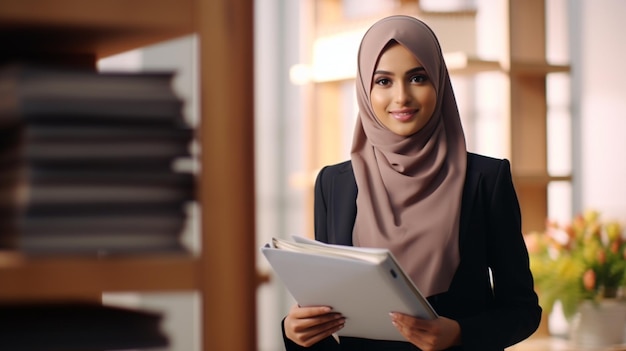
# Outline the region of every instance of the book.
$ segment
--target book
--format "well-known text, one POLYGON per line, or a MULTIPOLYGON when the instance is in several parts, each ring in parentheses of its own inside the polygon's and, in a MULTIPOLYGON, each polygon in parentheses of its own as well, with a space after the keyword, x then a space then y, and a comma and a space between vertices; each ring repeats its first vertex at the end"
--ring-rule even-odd
POLYGON ((29 254, 94 254, 105 255, 136 253, 165 253, 182 252, 184 248, 181 236, 187 222, 187 215, 182 206, 147 206, 137 205, 133 208, 129 206, 97 206, 92 206, 92 210, 80 210, 77 205, 73 210, 67 208, 63 212, 60 205, 30 208, 16 225, 19 235, 13 235, 14 246, 29 254), (45 211, 53 207, 54 211, 45 211))
POLYGON ((403 270, 389 250, 380 248, 365 248, 327 244, 295 235, 293 241, 275 238, 260 249, 274 271, 300 306, 329 306, 346 317, 346 324, 336 335, 384 340, 406 340, 392 324, 389 312, 400 312, 424 319, 434 319, 438 317, 436 312, 403 270))
POLYGON ((0 176, 0 206, 15 206, 19 208, 31 206, 68 204, 119 203, 181 203, 193 201, 195 178, 193 174, 172 172, 166 173, 159 173, 147 171, 138 172, 119 170, 95 172, 90 170, 72 169, 58 170, 47 168, 26 168, 18 178, 10 174, 0 176))
POLYGON ((188 213, 181 209, 195 202, 194 128, 182 117, 183 102, 172 89, 173 72, 99 72, 88 69, 18 63, 0 66, 0 247, 40 253, 101 253, 175 251, 181 250, 180 236, 188 221, 188 213))
POLYGON ((103 204, 90 203, 86 204, 60 204, 32 206, 22 210, 0 208, 0 248, 18 249, 26 253, 45 254, 81 254, 154 253, 177 252, 184 249, 181 238, 184 229, 188 223, 188 209, 181 204, 171 203, 162 204, 152 203, 143 204, 121 203, 103 204))
POLYGON ((94 255, 102 256, 106 255, 137 254, 153 254, 157 253, 164 254, 182 253, 187 252, 181 240, 181 236, 176 232, 170 232, 146 230, 131 230, 127 229, 106 231, 101 228, 91 227, 93 228, 79 233, 71 233, 67 231, 52 231, 31 233, 24 233, 17 238, 19 250, 27 254, 43 256, 48 255, 94 255))
POLYGON ((18 162, 39 163, 98 163, 128 161, 145 162, 150 159, 155 160, 168 160, 191 157, 191 144, 193 140, 193 129, 187 126, 154 125, 150 126, 142 126, 117 124, 113 125, 109 124, 101 125, 94 124, 84 125, 71 125, 59 123, 52 125, 46 125, 31 123, 24 123, 13 127, 0 130, 0 137, 2 141, 0 145, 0 165, 18 162))
POLYGON ((58 302, 24 302, 0 304, 0 350, 58 350, 71 351, 94 350, 126 350, 166 348, 169 344, 169 339, 162 329, 163 316, 161 312, 73 301, 62 301, 58 302))
POLYGON ((194 202, 194 175, 189 173, 112 170, 34 168, 20 177, 0 175, 0 247, 13 247, 28 252, 124 252, 180 250, 180 237, 189 216, 184 210, 185 206, 194 202))
POLYGON ((75 121, 131 121, 147 123, 169 122, 182 119, 183 101, 176 95, 171 86, 174 72, 110 72, 104 73, 91 70, 51 67, 41 65, 13 64, 0 67, 0 127, 13 124, 23 120, 28 122, 56 120, 75 121))

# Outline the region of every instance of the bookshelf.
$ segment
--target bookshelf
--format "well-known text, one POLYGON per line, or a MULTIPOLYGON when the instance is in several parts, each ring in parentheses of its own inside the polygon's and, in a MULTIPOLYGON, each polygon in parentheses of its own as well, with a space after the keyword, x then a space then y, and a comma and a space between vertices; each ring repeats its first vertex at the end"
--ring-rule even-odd
POLYGON ((548 213, 548 188, 550 183, 557 181, 572 182, 572 175, 556 176, 550 175, 548 169, 548 113, 547 76, 551 73, 566 73, 570 71, 569 65, 555 65, 547 62, 547 46, 546 1, 519 2, 507 0, 508 47, 505 55, 508 59, 506 63, 509 69, 509 110, 512 170, 523 216, 522 228, 524 233, 543 230, 548 213))
POLYGON ((198 292, 201 302, 202 350, 256 350, 256 288, 260 281, 255 269, 254 214, 253 103, 253 0, 103 0, 90 1, 74 0, 5 0, 0 3, 0 38, 5 44, 0 52, 0 61, 16 58, 35 58, 40 61, 61 62, 94 67, 97 59, 132 49, 195 33, 199 37, 200 95, 201 116, 198 133, 201 149, 198 199, 201 206, 201 246, 199 254, 100 258, 73 257, 31 258, 12 251, 0 252, 0 301, 45 300, 76 298, 98 298, 102 292, 168 292, 187 291, 198 292))
MULTIPOLYGON (((571 72, 568 64, 552 64, 546 60, 546 1, 498 1, 498 6, 502 7, 504 44, 497 58, 486 59, 476 53, 476 22, 477 10, 467 9, 450 12, 425 11, 420 8, 419 1, 409 0, 398 1, 395 7, 363 16, 346 16, 339 0, 320 0, 311 5, 309 12, 318 14, 310 26, 311 43, 322 41, 328 43, 330 37, 350 39, 335 44, 335 52, 341 48, 346 50, 355 48, 350 43, 359 43, 363 33, 374 21, 386 15, 401 14, 419 17, 431 26, 439 38, 450 74, 470 77, 483 72, 498 72, 506 77, 507 101, 502 113, 506 115, 512 171, 522 211, 522 228, 525 233, 543 229, 548 215, 548 186, 554 182, 572 182, 571 175, 551 175, 548 170, 547 99, 546 79, 549 74, 571 72)), ((340 132, 343 128, 342 83, 354 79, 355 65, 350 61, 350 66, 335 68, 334 72, 340 72, 342 76, 324 76, 324 80, 314 78, 310 81, 308 119, 311 143, 308 169, 313 175, 322 165, 343 161, 340 132)), ((312 192, 313 184, 312 179, 309 183, 309 210, 312 214, 312 192)), ((315 67, 315 52, 311 52, 312 64, 315 67)))

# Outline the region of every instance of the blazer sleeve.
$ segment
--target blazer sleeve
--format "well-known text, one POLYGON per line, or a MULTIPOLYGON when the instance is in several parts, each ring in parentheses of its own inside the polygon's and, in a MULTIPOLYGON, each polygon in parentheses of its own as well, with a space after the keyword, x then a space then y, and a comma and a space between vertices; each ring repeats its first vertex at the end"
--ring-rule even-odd
POLYGON ((322 168, 319 173, 315 182, 314 197, 314 217, 315 239, 322 242, 340 245, 352 246, 352 233, 356 216, 356 199, 358 191, 350 160, 342 163, 322 168))
POLYGON ((328 205, 329 197, 328 190, 324 191, 329 187, 329 182, 327 172, 329 168, 326 166, 320 170, 316 178, 314 190, 314 231, 316 240, 327 243, 329 242, 328 233, 328 205))
POLYGON ((493 302, 483 313, 459 320, 461 327, 464 350, 500 350, 523 340, 531 335, 538 327, 542 312, 533 285, 533 278, 530 270, 528 253, 521 230, 521 217, 519 204, 512 181, 509 161, 503 160, 500 164, 494 181, 486 182, 487 192, 490 196, 484 209, 485 217, 489 219, 486 227, 487 233, 487 263, 492 272, 493 302))

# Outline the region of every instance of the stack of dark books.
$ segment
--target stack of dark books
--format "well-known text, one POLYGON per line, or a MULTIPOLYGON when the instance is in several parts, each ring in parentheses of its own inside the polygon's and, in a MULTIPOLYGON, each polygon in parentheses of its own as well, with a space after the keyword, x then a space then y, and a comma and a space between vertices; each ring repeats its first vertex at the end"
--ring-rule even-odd
POLYGON ((191 148, 194 136, 193 128, 184 120, 182 113, 183 101, 174 92, 172 86, 173 72, 113 73, 15 65, 0 68, 0 247, 17 249, 30 253, 91 253, 106 254, 175 251, 182 250, 181 235, 188 219, 187 208, 194 200, 194 176, 191 169, 180 169, 177 165, 192 162, 191 148))
POLYGON ((0 304, 0 350, 43 351, 123 350, 140 349, 160 349, 169 345, 169 339, 164 333, 161 326, 163 317, 161 313, 154 311, 137 310, 124 307, 109 306, 80 302, 59 302, 57 303, 32 303, 0 304))

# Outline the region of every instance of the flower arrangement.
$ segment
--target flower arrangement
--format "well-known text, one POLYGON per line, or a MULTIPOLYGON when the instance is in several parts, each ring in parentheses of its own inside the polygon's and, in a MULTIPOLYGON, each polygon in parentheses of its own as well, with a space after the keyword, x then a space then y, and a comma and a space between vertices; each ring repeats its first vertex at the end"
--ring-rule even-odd
POLYGON ((565 316, 570 317, 574 315, 580 303, 585 300, 598 301, 603 298, 616 297, 626 282, 626 242, 622 227, 617 221, 601 222, 598 211, 589 210, 575 217, 570 223, 562 224, 552 221, 548 221, 544 232, 529 233, 526 238, 530 259, 530 267, 533 274, 541 305, 548 314, 557 300, 561 302, 565 316))

